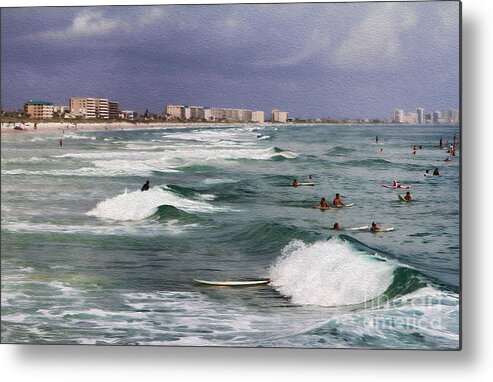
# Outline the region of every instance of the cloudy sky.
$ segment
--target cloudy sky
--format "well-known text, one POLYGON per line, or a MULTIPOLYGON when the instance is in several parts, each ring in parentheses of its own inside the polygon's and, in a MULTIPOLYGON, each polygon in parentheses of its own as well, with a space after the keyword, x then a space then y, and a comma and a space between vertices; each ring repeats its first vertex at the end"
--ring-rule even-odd
POLYGON ((289 111, 292 116, 340 117, 388 117, 396 106, 411 111, 421 106, 430 111, 459 107, 459 3, 454 1, 410 3, 335 3, 195 5, 6 8, 1 9, 1 105, 8 109, 20 108, 26 99, 44 100, 66 106, 69 97, 98 97, 118 101, 121 108, 161 113, 165 104, 173 103, 208 106, 241 107, 269 111, 275 107, 289 111))

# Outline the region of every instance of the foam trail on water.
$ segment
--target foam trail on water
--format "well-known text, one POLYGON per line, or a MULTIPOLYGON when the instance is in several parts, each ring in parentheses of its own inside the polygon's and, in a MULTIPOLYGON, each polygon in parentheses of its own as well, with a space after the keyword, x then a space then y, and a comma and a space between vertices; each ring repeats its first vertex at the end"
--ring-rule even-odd
POLYGON ((304 305, 337 306, 356 304, 371 300, 385 292, 392 282, 395 265, 367 253, 355 250, 349 243, 334 237, 327 241, 320 241, 313 244, 306 244, 298 240, 294 240, 283 249, 282 255, 271 268, 270 277, 273 286, 284 295, 290 297, 293 303, 304 305))
POLYGON ((107 199, 98 203, 96 207, 87 213, 87 215, 106 219, 122 221, 137 221, 151 216, 156 213, 159 206, 166 205, 170 205, 187 212, 197 212, 195 211, 210 212, 221 209, 213 206, 206 202, 197 200, 192 200, 177 196, 172 192, 158 187, 154 187, 149 190, 144 192, 138 191, 124 193, 107 199))

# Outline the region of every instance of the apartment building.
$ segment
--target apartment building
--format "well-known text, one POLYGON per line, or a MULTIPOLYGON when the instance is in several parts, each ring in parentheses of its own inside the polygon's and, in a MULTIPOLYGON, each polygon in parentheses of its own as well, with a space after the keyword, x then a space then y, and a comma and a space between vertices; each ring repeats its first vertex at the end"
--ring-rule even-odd
POLYGON ((109 101, 108 104, 108 111, 109 119, 115 119, 119 118, 119 103, 117 102, 109 101))
POLYGON ((251 121, 257 123, 263 123, 264 121, 264 112, 262 111, 253 111, 251 117, 251 121))
POLYGON ((74 98, 70 98, 70 109, 72 114, 78 116, 89 119, 95 119, 93 118, 104 119, 109 119, 109 99, 93 98, 74 98))
POLYGON ((165 115, 166 115, 168 119, 172 119, 185 120, 185 106, 183 105, 166 105, 165 110, 165 115))
POLYGON ((288 120, 288 112, 282 111, 277 109, 273 109, 271 112, 271 121, 273 122, 282 123, 286 123, 288 120))
POLYGON ((34 101, 30 100, 24 103, 24 111, 30 118, 39 119, 49 119, 53 118, 53 104, 49 102, 41 101, 34 101))

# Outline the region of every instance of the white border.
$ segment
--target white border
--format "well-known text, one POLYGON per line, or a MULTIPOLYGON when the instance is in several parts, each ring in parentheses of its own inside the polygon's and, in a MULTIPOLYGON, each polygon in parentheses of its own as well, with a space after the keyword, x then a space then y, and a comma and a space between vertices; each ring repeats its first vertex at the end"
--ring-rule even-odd
MULTIPOLYGON (((456 352, 321 350, 197 348, 108 347, 0 345, 0 373, 4 381, 68 382, 79 381, 89 382, 108 381, 180 381, 185 380, 278 381, 380 381, 480 381, 489 380, 493 374, 492 349, 492 311, 491 284, 493 265, 490 234, 491 194, 492 190, 490 186, 493 140, 492 97, 488 97, 493 87, 492 78, 493 62, 492 43, 493 39, 492 2, 480 0, 463 0, 463 13, 463 216, 463 351, 456 352)), ((2 6, 139 4, 135 1, 64 0, 56 1, 2 0, 2 6)), ((143 4, 188 3, 209 3, 205 1, 172 1, 146 0, 143 4)), ((239 2, 215 0, 214 3, 239 2)))

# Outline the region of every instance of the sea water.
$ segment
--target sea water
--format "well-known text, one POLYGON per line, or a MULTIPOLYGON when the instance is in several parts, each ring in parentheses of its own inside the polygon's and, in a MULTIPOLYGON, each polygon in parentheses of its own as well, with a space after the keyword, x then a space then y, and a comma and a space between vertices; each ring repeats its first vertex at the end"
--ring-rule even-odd
POLYGON ((445 163, 446 151, 436 147, 440 139, 451 142, 459 126, 333 125, 269 125, 217 126, 206 125, 193 127, 89 132, 23 133, 2 136, 1 187, 2 343, 273 347, 455 349, 459 348, 459 290, 460 282, 459 210, 460 156, 445 163), (217 287, 198 284, 192 280, 243 280, 270 278, 271 284, 251 287, 217 287), (328 230, 336 221, 343 228, 371 225, 372 220, 395 231, 384 233, 328 230), (323 211, 312 208, 324 197, 331 202, 337 192, 352 207, 323 211), (397 199, 406 192, 380 187, 395 180, 410 186, 414 202, 404 204, 397 199), (293 180, 315 183, 313 187, 290 187, 293 180), (439 168, 440 176, 424 177, 424 171, 439 168), (149 179, 151 190, 142 193, 139 189, 149 179), (414 155, 412 145, 422 146, 414 155))

